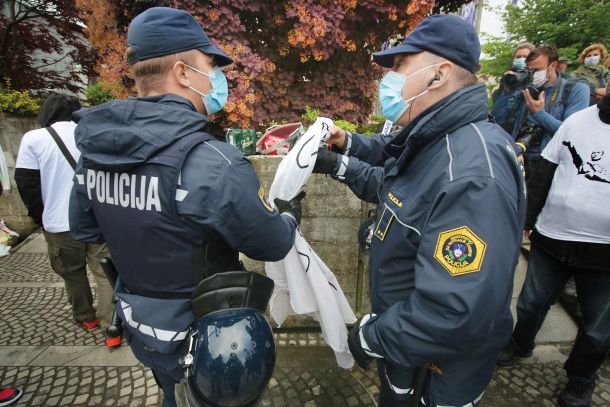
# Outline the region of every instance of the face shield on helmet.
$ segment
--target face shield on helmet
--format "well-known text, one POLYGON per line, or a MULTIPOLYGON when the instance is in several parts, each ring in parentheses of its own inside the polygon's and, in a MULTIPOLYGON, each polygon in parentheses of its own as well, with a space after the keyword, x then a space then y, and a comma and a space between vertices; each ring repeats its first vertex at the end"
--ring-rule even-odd
POLYGON ((185 358, 186 372, 184 380, 176 386, 176 396, 182 405, 190 407, 246 407, 255 406, 262 398, 272 375, 275 364, 275 347, 272 330, 263 313, 273 290, 273 281, 263 275, 247 272, 228 272, 216 274, 202 281, 193 295, 193 308, 199 319, 195 324, 191 337, 190 351, 185 358))

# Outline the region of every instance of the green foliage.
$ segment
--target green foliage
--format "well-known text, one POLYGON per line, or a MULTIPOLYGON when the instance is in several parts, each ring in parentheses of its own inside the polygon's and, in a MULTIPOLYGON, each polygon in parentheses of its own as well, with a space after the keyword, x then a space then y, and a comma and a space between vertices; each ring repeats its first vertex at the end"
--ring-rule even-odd
POLYGON ((535 44, 542 43, 556 45, 560 50, 560 55, 574 59, 580 51, 592 43, 610 44, 610 30, 608 26, 608 16, 610 16, 610 1, 604 0, 524 0, 519 8, 508 6, 503 13, 503 19, 508 32, 512 34, 515 39, 525 39, 535 44))
POLYGON ((305 113, 302 114, 301 117, 305 123, 306 127, 314 123, 317 118, 320 114, 320 109, 315 108, 311 108, 309 105, 305 105, 305 113))
POLYGON ((114 99, 112 95, 112 90, 118 85, 103 82, 99 82, 92 85, 87 88, 85 93, 88 103, 93 106, 105 103, 110 101, 114 99))
POLYGON ((371 115, 368 119, 368 123, 361 125, 358 130, 358 133, 364 135, 372 135, 377 134, 381 131, 386 119, 384 116, 378 115, 371 115))
POLYGON ((481 62, 482 66, 481 73, 497 77, 501 77, 510 67, 512 63, 513 49, 518 43, 526 41, 535 44, 549 44, 557 46, 561 56, 569 58, 572 62, 571 68, 578 66, 577 56, 584 48, 592 43, 610 44, 610 29, 608 29, 608 17, 610 13, 610 0, 523 0, 519 7, 507 6, 502 13, 502 18, 507 30, 511 36, 509 40, 496 37, 488 37, 488 42, 482 46, 482 51, 487 57, 483 58, 481 62))
POLYGON ((344 120, 334 120, 334 124, 339 127, 346 131, 353 132, 357 132, 359 127, 355 124, 344 120))
POLYGON ((513 50, 517 43, 517 42, 510 41, 497 37, 487 37, 487 42, 481 46, 484 54, 490 56, 481 60, 482 67, 480 73, 496 77, 500 77, 512 66, 513 50))
POLYGON ((0 89, 0 111, 2 112, 11 113, 24 116, 37 114, 40 109, 41 105, 40 99, 32 97, 28 91, 20 91, 12 89, 9 82, 7 81, 6 86, 0 89))

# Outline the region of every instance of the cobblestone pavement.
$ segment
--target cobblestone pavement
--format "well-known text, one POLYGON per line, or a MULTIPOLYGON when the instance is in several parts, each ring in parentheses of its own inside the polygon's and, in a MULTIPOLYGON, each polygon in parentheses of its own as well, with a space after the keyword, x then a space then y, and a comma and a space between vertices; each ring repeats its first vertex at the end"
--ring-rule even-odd
MULTIPOLYGON (((20 387, 25 392, 17 406, 160 406, 160 393, 149 371, 134 362, 127 366, 116 364, 116 358, 108 358, 108 363, 73 362, 84 350, 102 348, 102 356, 107 355, 103 349, 104 337, 101 330, 85 331, 70 320, 70 311, 60 278, 53 273, 44 254, 15 254, 0 259, 0 385, 20 387), (54 364, 39 355, 51 347, 75 356, 54 364)), ((378 392, 378 381, 375 371, 365 372, 359 369, 345 370, 338 368, 331 352, 318 333, 284 333, 276 333, 278 349, 277 365, 261 406, 375 406, 378 392)), ((561 360, 540 362, 534 359, 508 368, 498 368, 481 404, 487 407, 542 406, 555 406, 555 398, 566 382, 561 360)), ((610 365, 606 364, 600 371, 600 379, 594 397, 594 407, 610 406, 610 365)), ((557 345, 564 358, 569 350, 569 344, 557 345)))

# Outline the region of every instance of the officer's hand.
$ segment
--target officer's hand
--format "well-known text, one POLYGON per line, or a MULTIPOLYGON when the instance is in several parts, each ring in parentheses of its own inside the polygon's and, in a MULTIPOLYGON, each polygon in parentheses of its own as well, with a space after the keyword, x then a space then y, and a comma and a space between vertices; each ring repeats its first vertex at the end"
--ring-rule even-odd
POLYGON ((349 333, 348 338, 348 344, 350 352, 354 358, 355 361, 359 367, 368 371, 369 365, 373 358, 370 356, 363 350, 360 339, 360 326, 362 318, 354 324, 349 333))
POLYGON ((289 213, 296 219, 298 224, 300 224, 302 213, 301 201, 306 195, 304 191, 303 191, 290 201, 282 200, 278 198, 274 199, 274 202, 278 209, 280 213, 289 213))
POLYGON ((330 136, 326 143, 330 145, 336 145, 339 149, 343 150, 345 146, 346 132, 338 126, 333 125, 330 131, 330 136))
POLYGON ((524 238, 529 241, 530 239, 531 230, 525 230, 524 233, 524 238))
POLYGON ((313 170, 314 173, 329 174, 333 174, 336 167, 339 159, 339 155, 323 147, 320 147, 317 154, 317 158, 313 170))
POLYGON ((523 93, 527 107, 532 113, 536 113, 544 109, 545 103, 545 96, 544 91, 540 92, 538 100, 535 100, 531 95, 528 89, 524 89, 523 93))

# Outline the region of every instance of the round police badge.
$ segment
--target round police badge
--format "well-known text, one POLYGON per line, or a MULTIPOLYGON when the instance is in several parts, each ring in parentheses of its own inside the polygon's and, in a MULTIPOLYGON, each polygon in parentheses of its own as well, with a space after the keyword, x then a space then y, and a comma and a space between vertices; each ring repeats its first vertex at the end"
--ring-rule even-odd
POLYGON ((435 254, 436 259, 452 276, 456 276, 480 271, 486 247, 485 243, 467 227, 463 226, 455 229, 440 233, 438 239, 435 254))

